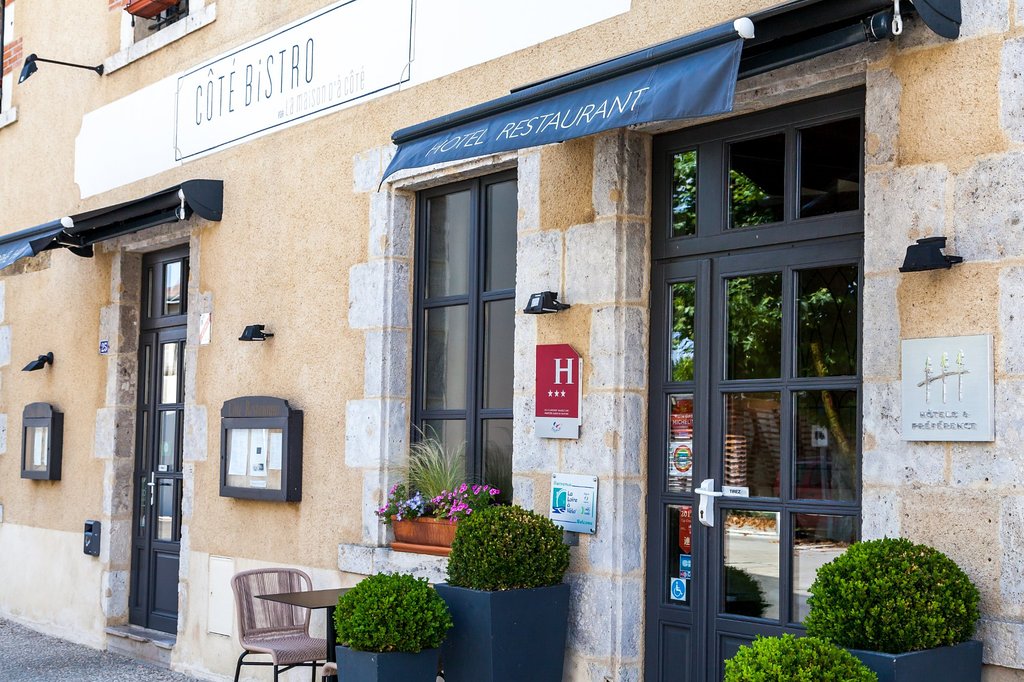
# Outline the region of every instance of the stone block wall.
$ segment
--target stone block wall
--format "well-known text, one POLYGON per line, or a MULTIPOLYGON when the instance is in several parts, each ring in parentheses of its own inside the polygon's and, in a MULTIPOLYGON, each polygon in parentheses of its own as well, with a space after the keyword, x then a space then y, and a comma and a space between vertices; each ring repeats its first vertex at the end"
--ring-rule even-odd
POLYGON ((986 680, 1024 679, 1024 559, 1020 556, 1024 529, 1024 479, 1021 450, 1024 431, 1024 362, 1021 358, 1024 305, 1024 184, 1019 180, 1024 164, 1024 60, 1020 5, 1013 14, 1007 2, 964 1, 964 35, 956 42, 940 41, 915 25, 899 46, 868 65, 863 363, 863 537, 902 536, 940 548, 962 566, 982 592, 982 615, 978 633, 985 643, 986 680), (995 350, 995 441, 988 443, 906 442, 900 435, 901 390, 900 341, 907 338, 993 334, 995 350), (947 271, 902 274, 898 272, 907 244, 929 235, 948 237, 947 253, 963 256, 966 262, 947 271))

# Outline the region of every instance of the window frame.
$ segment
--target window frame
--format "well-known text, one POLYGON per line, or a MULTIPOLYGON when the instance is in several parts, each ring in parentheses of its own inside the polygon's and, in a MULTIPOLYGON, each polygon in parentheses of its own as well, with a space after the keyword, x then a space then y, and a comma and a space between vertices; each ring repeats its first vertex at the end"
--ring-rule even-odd
POLYGON ((511 399, 508 408, 484 408, 485 315, 485 304, 506 300, 515 301, 515 287, 485 291, 487 187, 518 180, 516 169, 435 187, 417 193, 416 204, 413 299, 413 363, 411 440, 418 440, 426 422, 434 420, 461 420, 465 423, 466 461, 466 476, 469 481, 485 482, 484 421, 513 418, 513 407, 511 399), (467 306, 467 329, 466 394, 465 407, 460 409, 439 409, 426 407, 425 363, 426 343, 425 311, 463 304, 467 306), (428 270, 428 205, 430 200, 468 190, 470 194, 470 207, 468 291, 464 294, 427 298, 428 270))

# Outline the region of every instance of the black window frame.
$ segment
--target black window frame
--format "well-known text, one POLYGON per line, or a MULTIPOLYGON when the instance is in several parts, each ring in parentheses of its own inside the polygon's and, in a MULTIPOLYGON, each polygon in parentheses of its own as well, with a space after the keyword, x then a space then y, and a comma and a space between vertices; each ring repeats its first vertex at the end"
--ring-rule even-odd
MULTIPOLYGON (((487 187, 511 181, 519 182, 514 169, 424 190, 417 194, 415 227, 413 348, 412 441, 420 439, 428 420, 463 420, 466 428, 466 481, 485 482, 485 462, 484 421, 500 419, 513 420, 513 407, 511 399, 508 408, 483 408, 485 305, 496 301, 515 300, 515 287, 485 291, 487 187), (467 372, 466 401, 465 409, 428 409, 425 404, 425 317, 427 310, 463 304, 468 306, 467 372), (470 191, 470 213, 468 290, 466 294, 427 298, 429 245, 428 240, 428 203, 432 199, 466 190, 470 191)), ((511 498, 511 490, 503 490, 503 497, 511 498)))

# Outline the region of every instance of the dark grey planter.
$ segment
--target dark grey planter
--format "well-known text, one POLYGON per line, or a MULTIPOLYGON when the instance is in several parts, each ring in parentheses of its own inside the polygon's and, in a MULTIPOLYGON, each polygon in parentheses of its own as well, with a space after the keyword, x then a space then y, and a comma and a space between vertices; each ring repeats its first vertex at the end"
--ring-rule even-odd
POLYGON ((877 674, 879 682, 938 682, 944 680, 960 682, 980 682, 982 665, 982 643, 978 641, 968 641, 955 646, 938 648, 903 654, 891 654, 851 649, 850 652, 877 674))
POLYGON ((339 680, 349 680, 361 682, 435 682, 438 669, 440 649, 427 649, 415 654, 394 652, 382 653, 355 651, 345 646, 336 646, 336 655, 339 674, 339 680))
POLYGON ((447 682, 562 682, 568 620, 569 586, 565 584, 533 589, 486 592, 439 584, 434 587, 448 605, 454 624, 442 646, 442 664, 447 682))

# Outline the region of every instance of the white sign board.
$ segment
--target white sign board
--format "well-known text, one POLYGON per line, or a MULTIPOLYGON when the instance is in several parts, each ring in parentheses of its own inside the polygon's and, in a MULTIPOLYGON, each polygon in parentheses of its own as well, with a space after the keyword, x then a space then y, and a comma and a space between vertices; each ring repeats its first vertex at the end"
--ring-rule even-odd
POLYGON ((352 0, 332 7, 182 74, 177 81, 175 147, 176 160, 185 159, 398 85, 409 78, 412 22, 412 0, 376 0, 369 2, 352 0), (393 30, 379 31, 382 26, 390 26, 393 30))
POLYGON ((567 531, 592 534, 596 532, 596 524, 598 489, 598 478, 594 476, 553 473, 552 478, 551 503, 550 520, 567 531))
POLYGON ((994 409, 993 344, 991 335, 903 340, 902 345, 902 438, 909 441, 994 441, 994 409))

